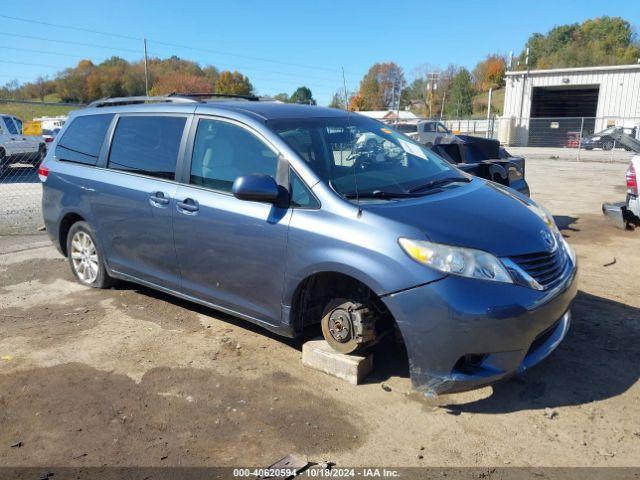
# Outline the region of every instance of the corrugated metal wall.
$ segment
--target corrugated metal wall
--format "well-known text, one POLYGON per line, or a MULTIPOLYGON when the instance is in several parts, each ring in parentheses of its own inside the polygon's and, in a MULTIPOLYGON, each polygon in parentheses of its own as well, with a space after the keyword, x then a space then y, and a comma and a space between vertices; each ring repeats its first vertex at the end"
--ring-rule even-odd
POLYGON ((596 86, 600 89, 596 116, 600 120, 596 127, 596 131, 607 127, 613 118, 640 118, 640 65, 631 65, 622 67, 612 67, 608 70, 597 67, 591 70, 566 70, 532 71, 528 76, 524 96, 522 96, 523 72, 507 72, 505 99, 503 111, 503 117, 514 117, 516 121, 516 143, 523 145, 527 142, 532 93, 534 87, 549 87, 596 86), (517 123, 521 117, 523 122, 517 123))

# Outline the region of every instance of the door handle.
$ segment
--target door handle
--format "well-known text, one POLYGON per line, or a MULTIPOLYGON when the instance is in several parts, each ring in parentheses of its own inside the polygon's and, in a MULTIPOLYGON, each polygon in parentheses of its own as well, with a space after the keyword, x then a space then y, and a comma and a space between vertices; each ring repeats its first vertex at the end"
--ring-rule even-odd
POLYGON ((161 191, 151 193, 149 198, 150 204, 156 207, 163 208, 170 204, 170 197, 165 193, 161 191))
POLYGON ((182 201, 177 201, 176 206, 177 210, 181 213, 189 215, 195 215, 199 209, 199 205, 197 201, 191 198, 187 198, 182 201))

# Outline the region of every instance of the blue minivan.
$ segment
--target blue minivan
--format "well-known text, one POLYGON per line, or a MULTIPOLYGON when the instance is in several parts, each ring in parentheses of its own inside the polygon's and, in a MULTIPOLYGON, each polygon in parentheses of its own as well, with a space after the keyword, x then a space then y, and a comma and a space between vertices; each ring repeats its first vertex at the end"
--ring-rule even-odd
POLYGON ((474 388, 500 380, 533 366, 552 352, 566 335, 570 324, 570 304, 576 293, 577 259, 548 212, 524 195, 501 185, 466 174, 410 138, 377 121, 349 112, 327 108, 238 99, 217 101, 175 95, 156 98, 138 97, 100 101, 72 114, 38 171, 43 184, 43 214, 48 235, 68 261, 77 280, 88 287, 105 288, 118 279, 137 283, 235 315, 291 338, 308 326, 319 325, 327 342, 339 352, 349 353, 368 348, 388 332, 399 332, 407 352, 413 387, 430 394, 474 388))

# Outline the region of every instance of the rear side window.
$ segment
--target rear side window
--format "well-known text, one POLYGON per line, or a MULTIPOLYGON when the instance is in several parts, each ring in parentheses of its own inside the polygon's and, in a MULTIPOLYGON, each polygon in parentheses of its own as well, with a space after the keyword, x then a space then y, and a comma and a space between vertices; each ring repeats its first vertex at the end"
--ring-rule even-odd
POLYGON ((10 134, 14 134, 14 135, 18 134, 18 132, 12 118, 7 116, 3 117, 4 122, 10 134))
POLYGON ((130 172, 165 179, 174 179, 179 149, 186 121, 185 117, 141 116, 124 116, 119 119, 112 141, 108 164, 108 168, 130 172))
POLYGON ((67 129, 57 145, 55 155, 59 160, 81 163, 91 165, 96 165, 101 147, 103 143, 105 135, 113 117, 113 114, 102 114, 98 115, 93 115, 81 116, 74 119, 67 129))

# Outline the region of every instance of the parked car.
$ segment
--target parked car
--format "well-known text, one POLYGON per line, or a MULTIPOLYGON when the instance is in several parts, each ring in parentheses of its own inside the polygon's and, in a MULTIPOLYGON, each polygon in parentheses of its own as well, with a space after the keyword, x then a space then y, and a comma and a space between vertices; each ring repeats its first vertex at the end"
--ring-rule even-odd
POLYGON ((57 128, 49 129, 43 129, 42 132, 42 136, 44 140, 47 147, 48 148, 55 138, 56 135, 60 132, 61 128, 55 127, 57 128))
POLYGON ((631 229, 640 226, 640 201, 639 197, 637 176, 640 171, 640 155, 635 155, 631 160, 626 175, 626 182, 627 194, 625 202, 609 203, 603 204, 602 208, 603 212, 618 228, 625 229, 631 229))
POLYGON ((453 133, 441 122, 433 120, 425 120, 414 122, 405 122, 392 125, 395 129, 405 134, 411 138, 428 147, 442 143, 449 143, 454 137, 453 133))
POLYGON ((188 97, 166 96, 151 104, 147 98, 105 100, 72 114, 38 171, 43 183, 42 209, 48 236, 69 261, 72 272, 81 284, 102 289, 121 278, 243 318, 287 337, 299 336, 304 328, 318 324, 327 342, 339 352, 348 353, 368 348, 388 332, 398 331, 406 348, 414 388, 431 393, 469 389, 503 379, 536 365, 558 346, 570 327, 570 305, 577 291, 576 255, 561 235, 550 213, 527 197, 501 185, 471 176, 416 142, 377 121, 352 113, 323 107, 252 101, 209 102, 188 97), (364 134, 380 137, 376 145, 354 144, 364 134))
POLYGON ((19 118, 10 115, 0 114, 0 175, 2 175, 8 166, 14 163, 25 163, 36 165, 46 156, 46 148, 45 143, 42 137, 30 136, 26 136, 22 134, 22 122, 19 118))
POLYGON ((587 150, 591 150, 595 148, 600 148, 607 151, 611 150, 615 147, 630 150, 624 139, 621 142, 619 136, 624 135, 634 140, 636 134, 635 129, 625 129, 621 127, 612 126, 602 131, 584 137, 580 143, 581 147, 587 150))

